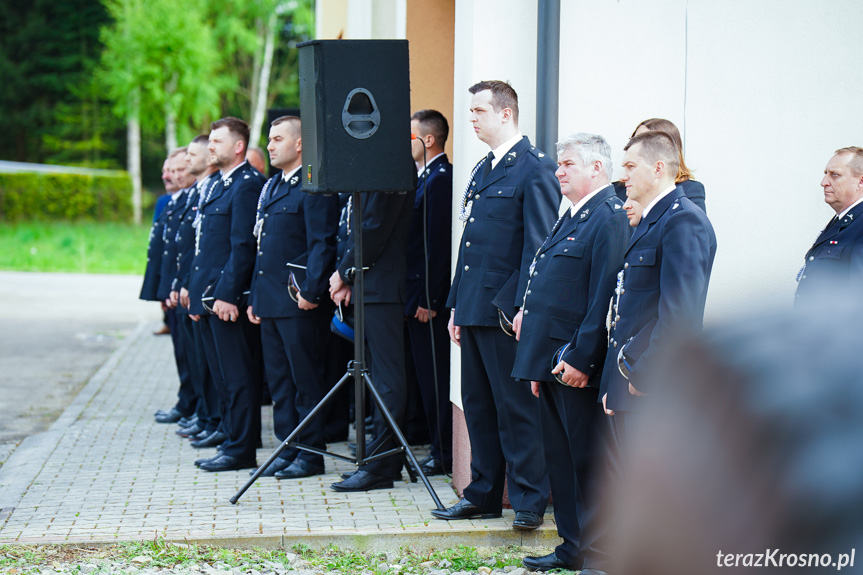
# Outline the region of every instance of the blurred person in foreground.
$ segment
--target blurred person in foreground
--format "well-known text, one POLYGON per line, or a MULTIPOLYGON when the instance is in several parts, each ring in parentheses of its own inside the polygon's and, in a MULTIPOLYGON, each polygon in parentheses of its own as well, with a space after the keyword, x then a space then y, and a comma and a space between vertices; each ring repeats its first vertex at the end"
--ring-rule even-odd
POLYGON ((821 184, 825 201, 837 214, 829 221, 805 256, 804 264, 797 276, 798 285, 795 295, 795 303, 802 303, 812 299, 812 294, 822 297, 823 292, 815 288, 826 285, 841 289, 840 293, 856 293, 860 289, 863 276, 863 147, 846 147, 837 150, 827 164, 821 184))
POLYGON ((863 308, 853 300, 842 309, 842 321, 837 322, 834 289, 819 289, 812 307, 799 308, 793 313, 764 315, 731 325, 707 329, 702 335, 668 340, 648 378, 651 395, 641 399, 645 409, 632 420, 630 468, 625 488, 612 494, 619 503, 615 543, 617 567, 613 572, 625 575, 678 575, 751 572, 782 573, 860 573, 863 559, 855 554, 863 538, 863 451, 863 379, 857 358, 863 346, 863 308))

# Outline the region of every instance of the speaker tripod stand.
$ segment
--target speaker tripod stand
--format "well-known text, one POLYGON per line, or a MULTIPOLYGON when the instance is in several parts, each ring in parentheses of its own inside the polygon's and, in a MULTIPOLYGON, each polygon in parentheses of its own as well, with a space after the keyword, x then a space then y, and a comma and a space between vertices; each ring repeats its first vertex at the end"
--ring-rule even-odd
MULTIPOLYGON (((399 427, 376 388, 365 365, 364 277, 362 259, 363 244, 362 223, 362 210, 361 192, 352 192, 352 220, 357 223, 354 232, 354 281, 353 286, 354 304, 354 359, 349 363, 347 371, 339 381, 311 411, 253 474, 247 482, 229 501, 235 505, 243 495, 285 448, 292 447, 349 462, 358 466, 395 455, 400 455, 412 482, 416 482, 418 475, 439 510, 445 510, 444 506, 425 475, 399 427), (323 409, 349 380, 353 380, 355 391, 355 409, 356 451, 355 457, 350 457, 294 442, 301 432, 323 409), (372 396, 391 433, 399 445, 378 453, 366 454, 365 435, 365 402, 367 389, 372 396)), ((387 441, 380 441, 383 446, 387 441)))

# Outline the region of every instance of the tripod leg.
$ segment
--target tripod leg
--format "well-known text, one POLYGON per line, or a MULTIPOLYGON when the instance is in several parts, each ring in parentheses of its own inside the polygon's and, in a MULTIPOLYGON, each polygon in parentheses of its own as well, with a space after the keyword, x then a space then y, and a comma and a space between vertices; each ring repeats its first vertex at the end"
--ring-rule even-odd
POLYGON ((247 482, 229 501, 235 505, 242 496, 260 476, 263 472, 278 456, 300 433, 347 381, 351 376, 350 372, 344 375, 326 395, 297 426, 281 444, 276 449, 264 463, 264 464, 257 469, 247 482))
POLYGON ((366 386, 372 394, 377 405, 391 430, 397 438, 412 466, 422 481, 433 500, 438 510, 442 510, 446 509, 428 480, 411 450, 405 438, 367 373, 364 373, 363 376, 366 386))

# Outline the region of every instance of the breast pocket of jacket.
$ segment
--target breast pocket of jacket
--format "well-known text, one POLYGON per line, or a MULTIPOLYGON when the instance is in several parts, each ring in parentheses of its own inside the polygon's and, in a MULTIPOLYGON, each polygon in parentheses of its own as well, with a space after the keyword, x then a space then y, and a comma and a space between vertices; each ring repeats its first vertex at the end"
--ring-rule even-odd
POLYGON ((824 263, 829 265, 830 262, 841 259, 842 254, 844 249, 844 245, 830 244, 828 243, 821 246, 813 256, 815 260, 825 260, 824 263))
POLYGON ((587 243, 579 241, 565 241, 552 256, 549 266, 549 274, 551 278, 569 282, 578 280, 582 274, 584 263, 584 255, 587 243))
POLYGON ((639 250, 633 250, 626 259, 629 264, 628 274, 624 278, 624 289, 641 290, 652 290, 659 287, 660 279, 660 267, 657 263, 657 256, 655 248, 646 248, 639 250))
POLYGON ((499 186, 493 185, 479 193, 485 194, 486 212, 486 216, 490 219, 501 220, 512 219, 515 211, 518 207, 515 198, 515 194, 516 186, 499 186))
POLYGON ((231 220, 230 213, 225 214, 219 213, 206 214, 207 223, 206 228, 208 228, 211 233, 219 234, 224 233, 229 233, 230 231, 231 220))

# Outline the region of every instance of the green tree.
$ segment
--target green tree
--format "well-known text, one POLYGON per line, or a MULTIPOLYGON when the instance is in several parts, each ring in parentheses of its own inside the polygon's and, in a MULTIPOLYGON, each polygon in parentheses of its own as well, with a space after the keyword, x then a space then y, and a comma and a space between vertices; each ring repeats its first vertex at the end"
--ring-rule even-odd
POLYGON ((133 181, 134 220, 139 223, 141 215, 141 122, 154 129, 164 129, 166 148, 171 149, 177 146, 178 125, 200 125, 205 118, 218 113, 218 96, 215 86, 206 80, 215 73, 217 56, 211 31, 205 22, 203 0, 185 0, 181 3, 171 0, 102 0, 114 22, 103 28, 101 37, 105 47, 102 54, 100 76, 117 115, 125 119, 127 124, 127 166, 133 181))
POLYGON ((32 0, 28 2, 0 2, 0 88, 0 130, 8 136, 0 141, 0 158, 34 162, 67 162, 81 165, 116 164, 115 155, 119 153, 116 138, 117 124, 97 117, 105 115, 97 111, 100 102, 94 103, 86 89, 91 77, 93 64, 98 60, 102 47, 99 38, 99 28, 109 21, 109 15, 100 3, 89 0, 32 0), (87 124, 91 135, 98 132, 101 148, 95 155, 85 145, 55 157, 57 139, 70 135, 62 122, 72 116, 87 124))

